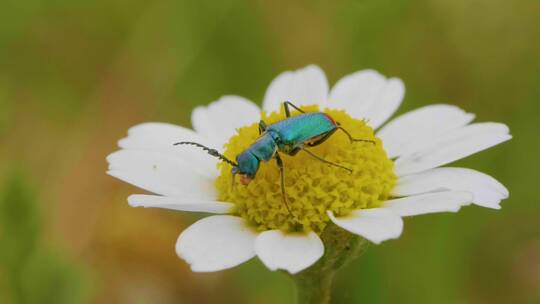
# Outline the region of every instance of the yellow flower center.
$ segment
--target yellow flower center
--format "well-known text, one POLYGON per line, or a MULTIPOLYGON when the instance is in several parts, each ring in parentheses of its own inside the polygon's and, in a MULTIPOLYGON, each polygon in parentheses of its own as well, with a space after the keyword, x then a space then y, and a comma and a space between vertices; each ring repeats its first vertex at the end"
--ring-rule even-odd
MULTIPOLYGON (((396 177, 393 172, 393 162, 388 158, 380 140, 375 136, 373 130, 363 121, 352 118, 342 110, 324 110, 355 138, 373 140, 376 144, 368 142, 350 142, 348 137, 339 130, 323 143, 308 150, 329 161, 352 169, 352 173, 334 166, 326 164, 301 151, 293 157, 280 152, 285 172, 285 193, 290 212, 284 203, 280 186, 280 172, 275 160, 262 162, 255 178, 246 186, 241 185, 237 179, 232 187, 231 165, 220 163, 220 175, 215 182, 219 195, 219 200, 235 203, 233 212, 250 222, 261 231, 273 229, 288 231, 314 231, 320 234, 329 221, 327 210, 331 211, 338 216, 343 216, 357 209, 374 208, 380 206, 383 201, 387 200, 396 181, 396 177)), ((253 124, 239 129, 236 135, 232 137, 225 146, 225 155, 232 160, 247 148, 259 137, 258 124, 253 124)), ((262 119, 269 125, 284 119, 286 114, 282 111, 278 113, 262 114, 262 119)), ((317 106, 301 107, 307 112, 319 111, 317 106)), ((294 116, 300 114, 295 110, 294 116)))

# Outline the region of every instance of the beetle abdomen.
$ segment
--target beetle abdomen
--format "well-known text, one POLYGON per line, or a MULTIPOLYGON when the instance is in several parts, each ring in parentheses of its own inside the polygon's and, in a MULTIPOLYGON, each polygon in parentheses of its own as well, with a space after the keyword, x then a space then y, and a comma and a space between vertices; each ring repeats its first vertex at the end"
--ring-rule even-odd
POLYGON ((298 146, 333 131, 337 128, 337 124, 331 117, 324 113, 320 112, 316 112, 312 113, 307 113, 292 117, 276 123, 269 126, 267 130, 277 132, 282 144, 287 145, 298 146))

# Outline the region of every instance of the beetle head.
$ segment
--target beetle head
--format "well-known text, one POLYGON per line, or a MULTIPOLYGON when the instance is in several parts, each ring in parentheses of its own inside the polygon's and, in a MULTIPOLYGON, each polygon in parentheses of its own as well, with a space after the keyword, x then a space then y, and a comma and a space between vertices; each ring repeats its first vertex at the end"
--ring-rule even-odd
POLYGON ((249 151, 245 151, 237 156, 236 161, 237 159, 238 166, 232 168, 232 173, 234 177, 236 174, 240 175, 240 181, 243 185, 247 185, 254 179, 259 167, 260 160, 256 157, 249 151))

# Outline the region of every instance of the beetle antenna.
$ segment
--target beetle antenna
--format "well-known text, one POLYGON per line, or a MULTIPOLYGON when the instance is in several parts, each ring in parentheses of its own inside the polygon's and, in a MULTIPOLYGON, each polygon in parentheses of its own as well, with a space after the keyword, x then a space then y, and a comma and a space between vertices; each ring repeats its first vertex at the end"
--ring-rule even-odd
POLYGON ((193 145, 201 148, 205 151, 212 156, 219 158, 221 160, 226 162, 234 167, 238 167, 237 163, 229 159, 222 154, 220 153, 216 150, 195 142, 176 142, 178 143, 174 143, 174 145, 193 145))

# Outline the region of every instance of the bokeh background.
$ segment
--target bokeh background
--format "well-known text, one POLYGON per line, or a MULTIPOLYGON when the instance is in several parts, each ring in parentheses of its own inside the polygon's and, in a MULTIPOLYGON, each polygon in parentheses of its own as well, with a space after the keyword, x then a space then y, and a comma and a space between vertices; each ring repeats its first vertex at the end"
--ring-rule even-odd
POLYGON ((127 207, 126 197, 137 189, 105 175, 107 154, 116 149, 116 141, 125 135, 128 127, 144 121, 163 121, 190 127, 190 113, 196 105, 204 105, 225 94, 239 94, 260 103, 267 85, 278 73, 316 62, 326 71, 331 84, 344 75, 365 68, 374 68, 386 75, 402 77, 408 89, 401 112, 436 102, 452 103, 477 114, 478 120, 507 122, 514 136, 512 141, 457 163, 495 175, 512 193, 500 211, 468 206, 457 214, 439 214, 408 219, 402 238, 371 247, 365 255, 339 274, 333 290, 335 303, 540 303, 540 138, 540 0, 414 0, 259 1, 109 0, 1 0, 0 13, 0 303, 294 303, 294 286, 284 274, 268 272, 256 259, 237 268, 213 274, 195 274, 175 255, 174 246, 178 234, 201 215, 127 207))

